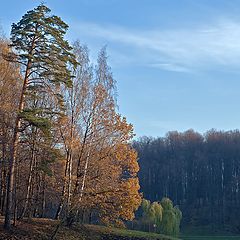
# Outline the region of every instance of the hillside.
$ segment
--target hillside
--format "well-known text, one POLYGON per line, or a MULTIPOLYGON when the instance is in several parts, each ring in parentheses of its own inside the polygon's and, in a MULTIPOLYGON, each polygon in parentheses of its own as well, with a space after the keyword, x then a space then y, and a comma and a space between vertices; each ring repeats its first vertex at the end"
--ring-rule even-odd
MULTIPOLYGON (((63 227, 59 229, 58 233, 54 239, 61 240, 117 240, 172 240, 177 239, 157 234, 151 234, 143 232, 126 230, 121 229, 104 227, 100 226, 92 225, 77 225, 71 228, 63 227)), ((25 220, 18 223, 17 227, 13 228, 12 232, 8 233, 2 229, 3 219, 1 219, 0 232, 0 239, 9 240, 34 240, 38 239, 47 240, 51 239, 52 234, 56 228, 58 222, 53 220, 47 219, 39 219, 25 220)))

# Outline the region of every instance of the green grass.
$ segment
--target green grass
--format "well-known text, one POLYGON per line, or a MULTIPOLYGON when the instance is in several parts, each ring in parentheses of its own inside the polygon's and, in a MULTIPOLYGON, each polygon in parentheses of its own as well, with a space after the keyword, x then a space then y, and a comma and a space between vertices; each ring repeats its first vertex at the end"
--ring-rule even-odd
POLYGON ((205 225, 203 226, 189 226, 182 229, 181 239, 186 240, 240 240, 240 235, 235 234, 230 231, 231 230, 231 226, 225 226, 224 228, 220 228, 216 226, 205 225))
POLYGON ((132 238, 137 238, 145 240, 177 240, 177 238, 169 237, 164 235, 153 233, 144 232, 140 231, 131 230, 116 228, 105 227, 101 226, 93 225, 85 225, 91 232, 95 232, 99 234, 102 234, 107 238, 111 239, 111 237, 118 236, 119 238, 122 237, 131 239, 132 238))
POLYGON ((240 240, 240 236, 181 236, 181 239, 186 240, 240 240))

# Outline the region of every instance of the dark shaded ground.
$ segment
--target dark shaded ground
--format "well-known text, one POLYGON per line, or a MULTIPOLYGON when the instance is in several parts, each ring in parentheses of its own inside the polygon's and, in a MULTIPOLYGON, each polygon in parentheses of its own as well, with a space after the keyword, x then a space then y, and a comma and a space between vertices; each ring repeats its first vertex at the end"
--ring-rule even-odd
MULTIPOLYGON (((76 225, 70 228, 61 226, 54 240, 174 240, 174 238, 169 237, 157 234, 151 234, 143 232, 133 231, 121 229, 92 225, 76 225)), ((52 235, 56 228, 59 222, 53 220, 47 219, 37 219, 25 220, 18 222, 17 226, 13 228, 11 232, 7 232, 3 230, 3 218, 0 218, 0 239, 3 240, 50 240, 52 235)))

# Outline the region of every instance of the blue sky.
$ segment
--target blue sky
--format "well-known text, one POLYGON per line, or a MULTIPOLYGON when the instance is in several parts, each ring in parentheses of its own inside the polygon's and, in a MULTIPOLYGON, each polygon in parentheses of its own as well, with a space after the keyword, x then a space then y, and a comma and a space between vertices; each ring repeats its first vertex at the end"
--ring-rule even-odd
MULTIPOLYGON (((204 132, 212 128, 226 130, 239 128, 240 122, 240 0, 234 0, 82 0, 70 0, 66 1, 52 0, 45 0, 46 4, 70 26, 67 38, 71 41, 78 39, 89 46, 92 58, 96 57, 97 52, 102 46, 107 45, 110 62, 114 76, 117 81, 119 110, 134 126, 137 137, 145 135, 162 136, 168 131, 173 130, 183 131, 192 128, 197 131, 204 132)), ((0 15, 0 22, 6 35, 9 35, 11 23, 17 22, 26 11, 31 9, 41 2, 37 0, 9 0, 1 2, 0 15)))

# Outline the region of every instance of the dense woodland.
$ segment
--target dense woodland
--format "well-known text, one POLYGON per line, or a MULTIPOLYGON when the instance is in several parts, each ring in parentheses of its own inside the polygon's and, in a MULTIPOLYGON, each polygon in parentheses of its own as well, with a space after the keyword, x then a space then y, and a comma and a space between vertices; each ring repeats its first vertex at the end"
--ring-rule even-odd
POLYGON ((137 154, 129 143, 133 136, 133 127, 117 112, 116 91, 116 84, 107 61, 107 55, 105 47, 100 51, 96 63, 89 62, 89 49, 77 40, 72 46, 63 38, 69 26, 58 17, 52 15, 50 9, 43 4, 26 13, 18 23, 12 25, 11 39, 0 37, 0 214, 5 216, 5 228, 9 229, 11 225, 11 219, 15 223, 25 217, 48 217, 60 219, 68 225, 85 218, 93 218, 100 223, 122 225, 124 220, 130 220, 134 218, 134 212, 141 203, 141 196, 139 191, 137 154))
POLYGON ((157 201, 163 197, 168 197, 172 199, 175 204, 179 205, 183 215, 183 227, 187 225, 203 226, 204 225, 214 228, 223 228, 224 225, 226 229, 239 232, 240 230, 240 221, 239 219, 240 211, 240 133, 238 130, 225 132, 223 131, 210 130, 206 134, 202 135, 191 130, 182 133, 174 131, 168 133, 165 137, 155 138, 143 137, 132 144, 139 154, 139 160, 140 170, 139 175, 141 190, 144 194, 144 197, 153 201, 157 201))

